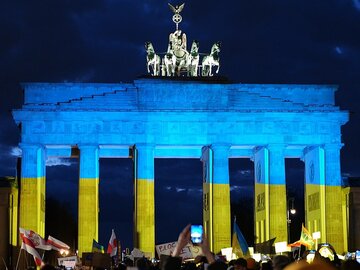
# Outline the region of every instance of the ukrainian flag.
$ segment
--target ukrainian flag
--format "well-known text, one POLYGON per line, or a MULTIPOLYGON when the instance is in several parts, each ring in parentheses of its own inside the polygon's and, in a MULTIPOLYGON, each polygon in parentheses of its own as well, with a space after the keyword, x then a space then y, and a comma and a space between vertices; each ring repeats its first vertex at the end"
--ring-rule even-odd
POLYGON ((93 239, 92 252, 103 253, 104 253, 104 247, 98 243, 98 242, 93 239))
POLYGON ((232 247, 233 251, 232 251, 238 258, 242 257, 245 258, 249 257, 249 250, 248 245, 243 235, 240 230, 240 229, 236 223, 236 219, 235 217, 233 226, 232 243, 232 247))

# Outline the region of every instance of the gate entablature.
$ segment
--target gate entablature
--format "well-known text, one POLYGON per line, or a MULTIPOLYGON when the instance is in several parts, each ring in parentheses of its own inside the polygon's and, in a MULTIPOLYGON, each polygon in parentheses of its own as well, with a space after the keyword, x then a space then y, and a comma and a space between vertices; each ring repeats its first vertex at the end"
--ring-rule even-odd
POLYGON ((218 138, 239 146, 244 142, 255 145, 265 145, 269 143, 285 142, 289 144, 318 144, 340 142, 341 127, 347 120, 347 113, 341 111, 335 106, 333 97, 335 88, 331 86, 270 85, 268 89, 263 85, 221 84, 208 84, 204 82, 175 82, 164 80, 144 80, 136 81, 132 84, 25 84, 25 104, 21 110, 15 110, 13 114, 16 121, 22 124, 22 141, 31 143, 76 145, 81 137, 82 142, 100 144, 134 144, 140 141, 145 141, 163 145, 180 144, 184 145, 191 144, 208 145, 218 138), (321 104, 319 97, 320 93, 326 96, 321 104))

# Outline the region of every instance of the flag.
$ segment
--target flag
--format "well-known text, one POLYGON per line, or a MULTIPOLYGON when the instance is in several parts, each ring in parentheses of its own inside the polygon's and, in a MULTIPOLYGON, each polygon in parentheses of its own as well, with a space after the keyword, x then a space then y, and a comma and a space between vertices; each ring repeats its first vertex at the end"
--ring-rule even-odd
POLYGON ((116 236, 114 230, 112 230, 112 233, 110 238, 109 241, 107 249, 107 253, 109 253, 111 258, 117 254, 117 241, 116 236))
POLYGON ((236 223, 236 217, 234 220, 233 228, 232 243, 233 253, 239 257, 248 257, 249 255, 249 250, 248 245, 237 224, 236 223))
POLYGON ((62 250, 68 250, 71 248, 68 245, 61 241, 49 235, 48 237, 47 244, 50 245, 53 250, 61 251, 62 250))
POLYGON ((37 266, 41 266, 43 263, 41 258, 38 252, 35 247, 35 245, 31 238, 29 236, 29 232, 31 231, 27 231, 21 228, 20 229, 20 236, 22 240, 21 250, 22 249, 23 249, 27 252, 33 256, 35 263, 37 266))
POLYGON ((104 247, 98 243, 98 242, 93 239, 92 253, 93 252, 104 253, 104 247))
POLYGON ((297 241, 293 243, 288 244, 288 246, 293 247, 301 247, 302 244, 301 243, 299 239, 298 241, 297 241))
POLYGON ((276 237, 273 238, 269 240, 265 241, 264 242, 255 244, 255 250, 257 253, 268 254, 274 254, 275 252, 273 245, 275 241, 276 237))
POLYGON ((314 245, 314 241, 309 231, 305 228, 303 224, 302 225, 302 229, 300 239, 300 243, 308 248, 310 248, 314 245))
POLYGON ((314 245, 314 241, 309 231, 305 228, 303 224, 302 225, 302 229, 300 237, 300 240, 297 241, 288 245, 288 246, 293 247, 299 247, 302 245, 307 246, 305 247, 310 248, 314 245))
POLYGON ((45 239, 44 239, 38 234, 31 230, 26 230, 22 228, 19 228, 21 238, 22 236, 26 236, 33 244, 35 248, 46 250, 51 250, 51 246, 48 244, 47 243, 45 239))

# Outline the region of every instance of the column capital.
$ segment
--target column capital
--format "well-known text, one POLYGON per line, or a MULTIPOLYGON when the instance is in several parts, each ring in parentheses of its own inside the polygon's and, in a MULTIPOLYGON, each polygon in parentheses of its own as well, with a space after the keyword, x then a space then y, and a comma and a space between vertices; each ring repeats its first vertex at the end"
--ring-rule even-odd
POLYGON ((213 143, 209 146, 214 147, 229 147, 229 148, 231 147, 231 143, 221 142, 215 142, 213 143))
POLYGON ((324 147, 321 145, 307 145, 309 146, 305 146, 305 149, 304 147, 302 155, 300 159, 303 161, 305 161, 305 156, 312 151, 318 148, 318 149, 322 149, 324 147))
POLYGON ((333 144, 324 144, 323 147, 325 150, 339 150, 345 145, 342 143, 335 143, 333 144))
POLYGON ((137 143, 133 146, 137 149, 150 149, 155 148, 155 144, 151 143, 137 143))
POLYGON ((21 150, 30 149, 45 149, 45 146, 44 145, 35 143, 36 144, 24 143, 19 143, 19 145, 18 145, 21 150))
POLYGON ((265 148, 266 150, 266 147, 264 146, 256 146, 253 148, 252 155, 250 158, 251 161, 254 162, 255 162, 255 155, 260 151, 265 148))
POLYGON ((280 150, 284 151, 286 147, 286 145, 284 144, 269 144, 267 145, 266 146, 266 147, 269 151, 280 150))
POLYGON ((214 143, 210 145, 210 148, 215 151, 217 152, 220 151, 226 151, 228 152, 230 150, 231 144, 227 143, 214 143))
POLYGON ((77 145, 80 150, 89 149, 99 149, 99 145, 97 144, 79 144, 77 145))

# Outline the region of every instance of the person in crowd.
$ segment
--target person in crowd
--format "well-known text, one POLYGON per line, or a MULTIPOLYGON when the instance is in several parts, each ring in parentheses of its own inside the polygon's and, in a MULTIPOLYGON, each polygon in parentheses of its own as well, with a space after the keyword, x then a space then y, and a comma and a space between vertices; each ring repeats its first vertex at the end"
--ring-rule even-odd
MULTIPOLYGON (((166 259, 162 265, 162 270, 179 270, 181 266, 181 258, 179 257, 183 248, 190 242, 190 224, 188 224, 179 235, 176 247, 170 256, 166 259)), ((226 270, 227 266, 224 262, 220 261, 216 261, 214 254, 210 250, 208 242, 206 235, 203 235, 203 242, 198 244, 201 247, 203 254, 206 258, 207 262, 209 263, 208 270, 226 270)))
POLYGON ((291 262, 290 258, 284 255, 278 255, 274 257, 272 261, 273 269, 276 270, 283 270, 286 266, 290 264, 291 262))
POLYGON ((254 270, 258 269, 257 264, 258 263, 254 260, 256 259, 254 259, 250 257, 251 258, 248 258, 246 259, 247 263, 247 269, 250 270, 254 270))
POLYGON ((149 270, 150 268, 151 262, 149 260, 144 257, 142 258, 140 258, 136 260, 135 265, 139 270, 149 270))
POLYGON ((235 260, 234 265, 234 270, 247 270, 247 261, 243 258, 239 258, 235 260))
POLYGON ((218 260, 219 261, 214 261, 213 263, 209 264, 208 269, 209 270, 227 270, 227 264, 222 261, 218 260))
MULTIPOLYGON (((172 255, 174 257, 178 257, 180 254, 182 250, 190 241, 190 228, 191 224, 188 224, 179 235, 176 247, 175 248, 172 255)), ((210 251, 209 245, 206 236, 207 235, 203 235, 203 242, 199 244, 202 250, 203 254, 206 258, 209 264, 215 262, 215 258, 214 254, 210 251)))
POLYGON ((126 270, 126 265, 123 263, 119 263, 116 269, 117 270, 126 270))
POLYGON ((188 262, 184 264, 182 268, 182 270, 197 270, 197 267, 195 263, 193 262, 188 262))
POLYGON ((234 269, 234 265, 236 260, 234 259, 233 259, 229 261, 228 264, 228 268, 234 269))
POLYGON ((344 261, 341 266, 341 270, 360 270, 360 264, 355 260, 346 260, 348 261, 344 261))
POLYGON ((43 270, 56 270, 56 269, 53 265, 47 264, 43 264, 40 269, 43 270))
POLYGON ((262 264, 261 265, 260 269, 263 270, 273 270, 272 263, 271 261, 264 261, 260 263, 262 264))

